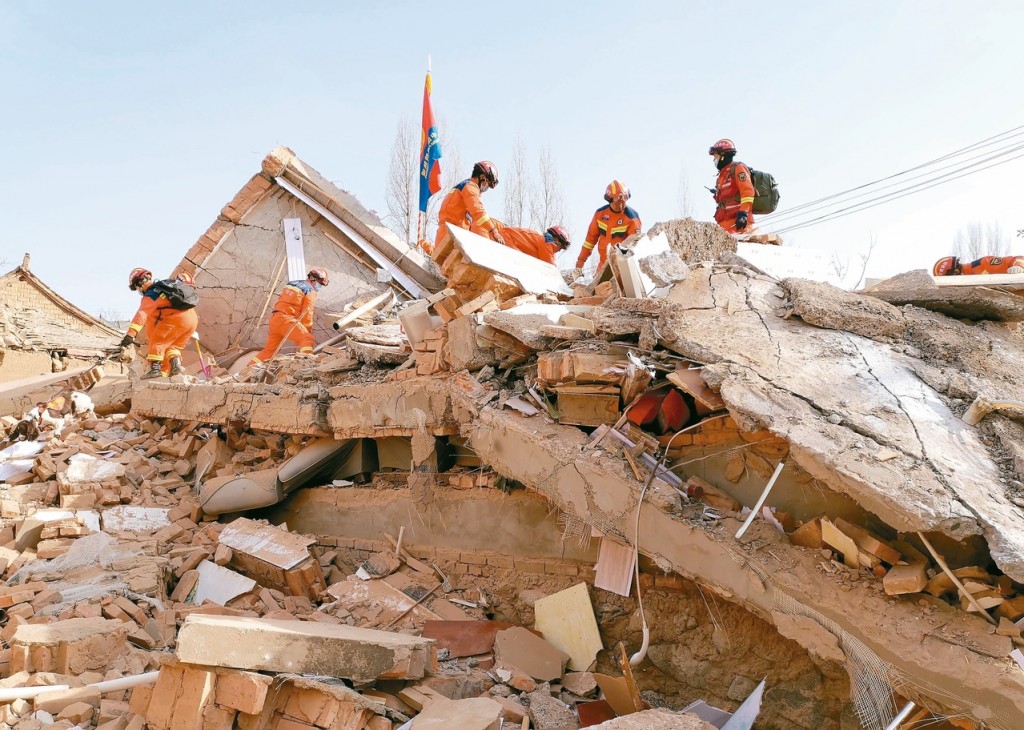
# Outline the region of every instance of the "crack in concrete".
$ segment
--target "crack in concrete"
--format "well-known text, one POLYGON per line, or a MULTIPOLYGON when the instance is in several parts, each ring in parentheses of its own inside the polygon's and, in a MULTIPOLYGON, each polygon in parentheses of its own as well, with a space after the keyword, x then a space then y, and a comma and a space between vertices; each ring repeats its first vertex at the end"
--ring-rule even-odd
POLYGON ((955 489, 949 482, 948 478, 934 467, 925 442, 921 436, 916 423, 903 405, 901 397, 891 390, 876 374, 858 344, 849 333, 843 333, 845 338, 854 348, 871 377, 893 398, 913 430, 922 455, 920 459, 908 453, 897 445, 886 443, 876 437, 875 440, 914 459, 925 463, 935 478, 943 487, 954 501, 961 505, 972 514, 983 532, 987 523, 973 506, 963 500, 955 489))

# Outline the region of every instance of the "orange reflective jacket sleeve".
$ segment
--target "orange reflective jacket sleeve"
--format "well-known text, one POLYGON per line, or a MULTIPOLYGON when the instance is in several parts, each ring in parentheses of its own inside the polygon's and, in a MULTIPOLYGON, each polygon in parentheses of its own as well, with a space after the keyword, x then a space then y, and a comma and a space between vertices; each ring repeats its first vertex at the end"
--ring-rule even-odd
POLYGON ((737 163, 734 168, 734 175, 740 198, 740 209, 745 212, 750 216, 753 212, 752 210, 755 194, 755 190, 749 169, 744 163, 737 163))
POLYGON ((591 220, 583 246, 577 260, 576 268, 582 268, 585 263, 590 256, 600 236, 601 232, 598 226, 598 221, 601 210, 600 208, 594 215, 591 220))
POLYGON ((495 225, 487 213, 481 201, 481 193, 479 187, 475 181, 471 181, 464 186, 461 192, 465 208, 472 224, 488 232, 488 233, 495 229, 495 225))

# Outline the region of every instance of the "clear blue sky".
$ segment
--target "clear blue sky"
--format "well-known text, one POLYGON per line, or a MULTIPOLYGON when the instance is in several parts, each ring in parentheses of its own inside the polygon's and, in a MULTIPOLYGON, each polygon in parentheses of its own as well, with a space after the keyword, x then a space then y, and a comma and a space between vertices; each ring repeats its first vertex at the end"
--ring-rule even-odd
MULTIPOLYGON (((502 166, 519 134, 534 157, 541 144, 553 148, 573 228, 579 236, 612 177, 627 181, 646 226, 679 215, 680 178, 689 178, 694 217, 711 218, 709 144, 723 135, 735 139, 743 160, 773 173, 781 183, 783 208, 895 172, 1024 123, 1017 30, 1024 26, 1024 4, 1017 2, 732 2, 519 2, 213 3, 63 2, 29 3, 0 0, 0 86, 3 96, 0 195, 6 214, 0 238, 0 257, 13 266, 30 250, 33 271, 84 309, 131 314, 138 302, 125 285, 128 270, 141 265, 165 276, 276 145, 283 144, 378 212, 384 212, 384 184, 396 123, 403 113, 418 119, 426 57, 432 54, 435 110, 449 123, 464 162, 488 158, 502 166)), ((878 236, 868 275, 879 276, 923 266, 948 253, 956 230, 971 221, 999 221, 1011 235, 1024 224, 1018 181, 1024 171, 1024 159, 870 211, 792 234, 786 244, 853 252, 878 236)), ((501 188, 483 199, 500 214, 501 188)))

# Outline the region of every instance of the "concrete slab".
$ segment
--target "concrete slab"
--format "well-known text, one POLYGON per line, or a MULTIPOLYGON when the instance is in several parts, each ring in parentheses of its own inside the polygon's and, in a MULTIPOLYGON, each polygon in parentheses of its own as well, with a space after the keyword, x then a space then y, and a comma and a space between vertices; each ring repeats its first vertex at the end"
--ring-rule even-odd
POLYGON ((434 666, 434 641, 393 633, 326 623, 233 617, 190 615, 179 633, 176 654, 181 661, 194 664, 252 670, 324 675, 364 682, 380 678, 397 679, 420 679, 434 666))
POLYGON ((972 279, 973 286, 938 286, 933 278, 924 269, 899 275, 881 283, 862 293, 897 306, 910 305, 941 313, 957 319, 1015 322, 1024 321, 1024 297, 1009 291, 992 287, 985 277, 957 277, 972 279))

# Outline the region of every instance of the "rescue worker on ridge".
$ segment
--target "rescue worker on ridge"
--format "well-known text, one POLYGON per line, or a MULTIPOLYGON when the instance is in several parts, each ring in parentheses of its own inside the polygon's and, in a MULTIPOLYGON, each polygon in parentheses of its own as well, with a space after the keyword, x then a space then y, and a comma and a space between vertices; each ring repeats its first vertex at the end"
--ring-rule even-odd
POLYGON ((267 362, 273 358, 286 338, 300 347, 299 354, 304 355, 313 355, 314 339, 312 332, 313 316, 318 292, 320 288, 329 284, 329 277, 326 269, 315 267, 309 270, 306 280, 291 281, 284 288, 275 304, 269 321, 268 336, 265 348, 248 362, 247 366, 256 366, 267 362))
POLYGON ((628 187, 618 180, 614 180, 607 186, 604 196, 607 205, 597 209, 592 219, 582 248, 576 263, 576 269, 582 269, 596 246, 599 253, 598 270, 602 267, 607 259, 609 246, 614 243, 620 243, 630 236, 641 232, 642 224, 638 213, 626 204, 631 195, 628 187))
POLYGON ((738 150, 730 139, 721 139, 708 149, 719 172, 716 185, 712 192, 717 205, 715 220, 725 230, 730 233, 741 233, 754 227, 753 210, 755 191, 749 168, 743 162, 733 162, 738 150))
POLYGON ((152 273, 147 269, 137 268, 130 272, 129 287, 131 291, 139 291, 142 297, 141 305, 132 320, 127 333, 120 343, 122 349, 133 343, 137 333, 145 327, 148 343, 146 358, 151 367, 140 377, 147 379, 161 377, 165 368, 171 376, 184 373, 180 360, 181 352, 197 328, 198 320, 193 304, 184 308, 171 300, 170 291, 176 282, 186 285, 190 290, 194 289, 194 280, 190 274, 182 273, 174 280, 153 281, 152 273))
POLYGON ((543 233, 531 229, 509 226, 499 221, 495 221, 498 229, 504 239, 505 245, 552 265, 556 265, 555 254, 568 249, 571 243, 568 234, 562 226, 551 226, 543 233))
POLYGON ((497 186, 498 180, 496 167, 490 161, 480 161, 475 164, 469 178, 457 184, 445 197, 440 207, 437 232, 434 247, 434 251, 448 234, 446 223, 467 229, 478 228, 497 243, 505 243, 493 220, 489 217, 480 199, 482 193, 497 186))
POLYGON ((938 260, 933 268, 933 276, 972 275, 1001 274, 1024 274, 1024 257, 1020 256, 986 256, 969 263, 962 263, 958 257, 950 256, 938 260))

